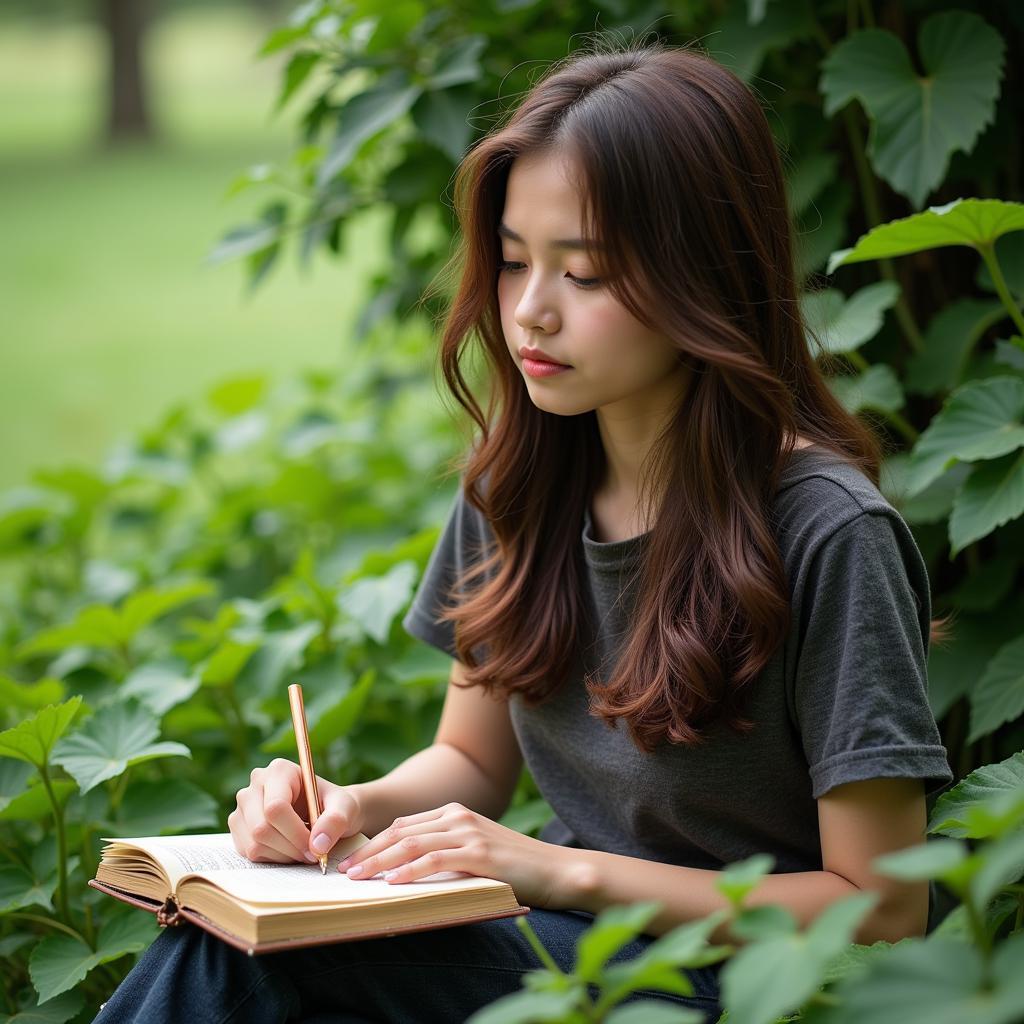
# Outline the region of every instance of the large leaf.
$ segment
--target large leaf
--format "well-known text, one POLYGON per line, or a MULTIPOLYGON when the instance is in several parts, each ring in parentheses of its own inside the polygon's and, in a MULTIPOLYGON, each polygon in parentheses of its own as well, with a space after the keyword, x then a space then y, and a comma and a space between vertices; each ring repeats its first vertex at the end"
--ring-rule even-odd
POLYGON ((726 963, 721 972, 722 1002, 731 1019, 741 1020, 746 1024, 772 1024, 780 1015, 798 1008, 821 986, 828 963, 849 944, 859 923, 877 901, 875 893, 859 893, 830 905, 814 921, 804 934, 780 935, 744 946, 726 963))
POLYGON ((658 903, 646 901, 626 906, 612 906, 602 911, 591 926, 577 940, 577 960, 574 974, 588 982, 593 981, 600 975, 601 969, 611 956, 639 935, 660 909, 658 903))
POLYGON ((970 691, 971 705, 970 730, 967 742, 972 743, 995 730, 1005 722, 1014 721, 1024 713, 1024 634, 1002 647, 986 666, 981 678, 970 691))
MULTIPOLYGON (((861 288, 847 299, 836 288, 808 293, 801 297, 801 310, 808 328, 818 340, 822 351, 831 354, 844 353, 856 350, 878 332, 882 325, 885 310, 893 306, 899 296, 899 286, 889 281, 879 281, 861 288)), ((812 344, 812 350, 817 355, 818 346, 812 344)))
POLYGON ((65 1024, 79 1013, 84 1005, 85 997, 79 990, 66 992, 46 1002, 45 1005, 26 1008, 11 1016, 0 1016, 0 1024, 65 1024))
POLYGON ((58 704, 65 695, 66 689, 65 684, 58 678, 44 678, 32 684, 21 682, 4 675, 0 675, 0 705, 25 710, 37 710, 49 704, 58 704))
POLYGON ((921 491, 957 460, 967 462, 982 459, 994 459, 1024 446, 1024 381, 1011 377, 995 377, 984 380, 970 382, 953 393, 916 442, 908 466, 907 490, 911 496, 921 491))
POLYGON ((189 699, 201 685, 197 675, 187 673, 183 664, 174 662, 152 662, 140 666, 130 673, 121 686, 122 696, 136 698, 158 717, 162 717, 167 711, 189 699))
POLYGON ((903 392, 898 379, 891 367, 885 364, 875 364, 859 374, 830 377, 828 383, 833 392, 849 412, 856 413, 864 409, 871 409, 886 412, 897 412, 905 403, 903 392))
POLYGON ((44 766, 49 760, 53 746, 60 738, 76 714, 82 701, 81 696, 74 696, 63 704, 46 706, 36 714, 13 728, 0 733, 0 756, 11 757, 31 763, 38 767, 44 766))
POLYGON ((979 16, 962 10, 933 14, 922 23, 917 44, 925 75, 919 77, 901 40, 888 30, 869 28, 853 33, 833 47, 824 61, 820 89, 825 98, 824 113, 831 116, 856 97, 866 109, 871 121, 867 154, 879 176, 919 207, 931 191, 944 180, 951 155, 957 150, 970 152, 983 128, 993 119, 1002 71, 1005 45, 999 33, 979 16))
POLYGON ((860 238, 852 248, 835 251, 829 260, 827 271, 830 275, 841 265, 908 254, 949 245, 964 245, 979 248, 990 244, 1007 232, 1024 230, 1024 203, 990 199, 955 199, 944 205, 930 207, 925 211, 875 227, 860 238))
POLYGON ((49 911, 53 911, 52 897, 58 881, 56 874, 44 880, 36 879, 33 874, 20 865, 1 865, 0 870, 0 915, 27 906, 38 905, 49 911))
POLYGON ((382 644, 386 643, 394 619, 411 598, 417 574, 415 563, 404 560, 392 567, 384 576, 359 579, 338 598, 338 605, 347 615, 358 623, 367 634, 382 644))
POLYGON ((151 759, 170 756, 192 757, 189 748, 177 742, 155 742, 159 734, 159 723, 149 711, 134 701, 125 701, 101 708, 78 732, 63 739, 54 751, 53 761, 66 769, 78 783, 83 794, 100 783, 121 774, 131 765, 151 759))
POLYGON ((939 797, 933 809, 927 831, 962 838, 979 838, 968 826, 969 810, 977 805, 990 804, 1000 798, 1007 799, 1024 788, 1024 752, 1018 752, 998 764, 985 765, 973 771, 950 790, 939 797))
MULTIPOLYGON (((0 821, 38 821, 52 816, 53 806, 46 788, 41 782, 37 782, 18 796, 9 801, 0 813, 0 821)), ((57 779, 50 782, 50 791, 59 808, 63 807, 69 798, 77 789, 75 783, 69 780, 57 779)))
POLYGON ((955 498, 949 525, 951 557, 955 557, 968 545, 986 536, 998 527, 1024 514, 1024 452, 1016 452, 975 467, 955 498))
POLYGON ((338 114, 338 130, 327 155, 318 169, 316 185, 321 189, 350 162, 362 143, 406 114, 423 91, 421 87, 408 85, 406 74, 400 69, 394 69, 393 73, 380 79, 374 88, 351 97, 342 107, 338 114))
POLYGON ((29 962, 29 973, 42 1003, 70 989, 85 977, 94 967, 129 953, 139 952, 147 947, 160 931, 152 915, 131 912, 108 916, 99 928, 96 952, 72 936, 60 935, 44 939, 34 950, 29 962))
POLYGON ((1019 970, 1024 958, 1024 932, 1020 932, 999 945, 994 953, 992 966, 993 988, 984 990, 981 957, 977 949, 967 943, 941 938, 903 944, 871 962, 864 973, 844 979, 834 990, 840 1004, 828 1015, 830 1024, 967 1024, 1018 1024, 1024 1000, 1024 971, 1019 970))
POLYGON ((160 779, 156 780, 134 780, 128 785, 114 821, 105 823, 104 828, 108 834, 116 836, 155 836, 217 827, 220 823, 219 807, 215 799, 192 783, 182 779, 160 779))
POLYGON ((987 329, 1005 317, 1006 311, 1000 301, 963 298, 948 304, 930 321, 926 330, 922 350, 913 354, 907 362, 904 378, 906 389, 911 392, 928 395, 951 390, 960 383, 967 360, 981 336, 987 329))

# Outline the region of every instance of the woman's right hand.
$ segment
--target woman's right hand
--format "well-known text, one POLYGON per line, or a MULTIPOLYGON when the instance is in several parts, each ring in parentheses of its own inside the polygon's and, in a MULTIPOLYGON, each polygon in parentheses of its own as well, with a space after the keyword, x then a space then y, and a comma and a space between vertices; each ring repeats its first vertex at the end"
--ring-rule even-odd
POLYGON ((254 862, 291 862, 304 860, 316 864, 318 854, 328 853, 340 839, 359 833, 363 827, 363 811, 351 790, 316 777, 323 812, 310 830, 304 823, 307 803, 299 764, 276 757, 268 766, 251 770, 250 784, 236 793, 236 809, 229 814, 227 821, 237 852, 254 862))

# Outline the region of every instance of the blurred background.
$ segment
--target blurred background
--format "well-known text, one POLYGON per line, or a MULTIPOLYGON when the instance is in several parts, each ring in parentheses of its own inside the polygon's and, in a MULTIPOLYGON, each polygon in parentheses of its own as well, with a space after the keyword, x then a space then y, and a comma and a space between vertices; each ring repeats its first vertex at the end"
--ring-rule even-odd
POLYGON ((251 372, 292 373, 301 367, 337 367, 370 272, 383 260, 381 211, 366 211, 345 226, 362 258, 341 265, 318 260, 301 269, 295 260, 283 262, 271 287, 249 291, 242 263, 210 264, 205 258, 230 225, 246 220, 256 201, 248 194, 225 197, 233 180, 247 166, 284 158, 295 133, 285 114, 274 114, 284 55, 257 56, 263 40, 294 5, 270 0, 228 3, 215 0, 6 0, 0 7, 0 221, 7 244, 1 247, 0 489, 27 480, 33 468, 71 461, 96 465, 115 440, 150 423, 175 400, 199 397, 205 386, 231 375, 251 372))

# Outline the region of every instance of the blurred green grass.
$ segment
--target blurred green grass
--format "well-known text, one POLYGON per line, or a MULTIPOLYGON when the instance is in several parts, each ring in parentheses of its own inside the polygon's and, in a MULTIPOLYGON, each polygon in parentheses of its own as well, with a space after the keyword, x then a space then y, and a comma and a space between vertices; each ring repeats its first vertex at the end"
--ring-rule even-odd
POLYGON ((222 198, 230 181, 249 164, 283 160, 291 140, 288 112, 271 120, 282 58, 256 59, 257 50, 270 26, 243 9, 193 9, 164 16, 150 36, 148 51, 154 110, 162 135, 159 145, 106 148, 101 144, 105 72, 102 35, 89 25, 40 25, 5 22, 0 37, 0 212, 6 245, 0 246, 2 308, 0 394, 0 488, 27 481, 32 468, 78 462, 97 465, 113 441, 153 423, 175 401, 198 398, 215 382, 231 375, 265 371, 277 377, 308 367, 337 367, 372 272, 385 263, 384 211, 374 210, 347 226, 359 264, 315 256, 306 276, 299 270, 294 248, 287 248, 269 279, 247 297, 242 264, 204 265, 204 256, 225 230, 250 218, 269 194, 248 193, 225 202, 222 198))

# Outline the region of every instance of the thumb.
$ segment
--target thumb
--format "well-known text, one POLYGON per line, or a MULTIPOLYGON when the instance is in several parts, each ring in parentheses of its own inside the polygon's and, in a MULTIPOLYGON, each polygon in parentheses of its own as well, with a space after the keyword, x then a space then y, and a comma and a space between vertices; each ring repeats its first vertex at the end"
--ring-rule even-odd
POLYGON ((323 811, 313 824, 311 831, 310 847, 318 855, 327 854, 342 838, 359 833, 359 811, 356 800, 342 787, 329 784, 322 788, 321 797, 323 811))

